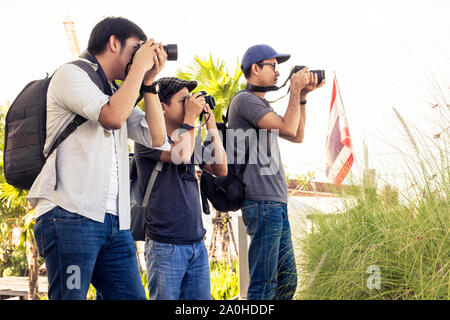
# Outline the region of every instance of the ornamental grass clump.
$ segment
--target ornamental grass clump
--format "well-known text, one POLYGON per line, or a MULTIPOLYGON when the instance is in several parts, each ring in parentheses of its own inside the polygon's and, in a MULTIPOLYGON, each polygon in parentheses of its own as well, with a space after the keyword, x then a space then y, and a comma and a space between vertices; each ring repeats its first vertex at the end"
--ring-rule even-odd
POLYGON ((299 299, 437 299, 450 300, 450 210, 449 203, 450 195, 449 138, 449 103, 442 103, 441 118, 443 124, 439 133, 429 137, 415 135, 416 131, 407 122, 398 111, 393 109, 408 140, 411 153, 404 147, 398 149, 403 157, 405 168, 409 168, 410 176, 407 186, 400 191, 390 187, 381 192, 374 189, 359 186, 353 194, 341 195, 345 208, 330 215, 314 215, 312 230, 303 238, 299 240, 302 251, 299 261, 301 287, 298 294, 299 299))

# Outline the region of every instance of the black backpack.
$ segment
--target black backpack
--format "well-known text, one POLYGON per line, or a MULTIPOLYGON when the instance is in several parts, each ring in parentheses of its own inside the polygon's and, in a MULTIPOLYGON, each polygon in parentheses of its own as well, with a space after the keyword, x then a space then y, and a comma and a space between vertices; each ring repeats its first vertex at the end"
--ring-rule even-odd
MULTIPOLYGON (((245 196, 245 190, 246 186, 243 179, 244 173, 248 159, 246 155, 245 165, 228 164, 228 174, 224 177, 216 177, 203 169, 200 181, 200 189, 202 201, 203 212, 206 214, 210 214, 208 199, 216 210, 221 212, 236 211, 240 209, 245 196)), ((228 114, 231 101, 227 109, 226 115, 223 119, 224 123, 217 123, 217 127, 221 134, 224 147, 226 148, 227 144, 228 114)), ((240 90, 232 99, 238 95, 241 91, 240 90)))
POLYGON ((158 175, 163 170, 163 162, 159 161, 156 163, 154 167, 145 190, 145 194, 142 194, 139 189, 139 179, 136 160, 136 156, 130 152, 129 157, 130 179, 130 229, 132 236, 135 241, 145 241, 147 207, 150 197, 152 191, 158 175))
MULTIPOLYGON (((47 90, 52 77, 46 77, 46 78, 29 82, 16 98, 8 110, 5 121, 4 162, 4 174, 7 183, 17 188, 25 190, 29 190, 39 174, 47 159, 58 146, 63 141, 82 124, 87 120, 81 116, 76 114, 72 121, 61 133, 55 141, 46 158, 43 153, 46 137, 47 99, 47 90)), ((96 73, 87 62, 80 60, 69 62, 78 66, 86 72, 94 83, 104 92, 106 87, 99 72, 103 72, 100 67, 96 73)), ((83 57, 91 60, 96 59, 86 52, 83 57)))

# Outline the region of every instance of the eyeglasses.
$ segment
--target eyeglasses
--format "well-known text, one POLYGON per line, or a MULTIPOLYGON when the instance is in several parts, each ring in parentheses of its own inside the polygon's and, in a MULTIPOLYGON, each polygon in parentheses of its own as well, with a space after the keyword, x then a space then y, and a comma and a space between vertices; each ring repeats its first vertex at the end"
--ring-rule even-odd
POLYGON ((267 63, 261 62, 263 63, 257 63, 257 65, 261 66, 268 65, 272 66, 274 70, 275 74, 276 73, 279 71, 278 64, 276 63, 267 63))

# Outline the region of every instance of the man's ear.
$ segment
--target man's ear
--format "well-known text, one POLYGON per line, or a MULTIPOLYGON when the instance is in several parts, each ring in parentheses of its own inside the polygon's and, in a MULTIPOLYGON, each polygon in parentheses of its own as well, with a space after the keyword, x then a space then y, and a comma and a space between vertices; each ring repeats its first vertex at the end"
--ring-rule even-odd
POLYGON ((114 35, 111 35, 109 41, 109 47, 111 51, 115 53, 115 52, 119 52, 121 48, 121 43, 119 39, 114 35))
POLYGON ((258 75, 259 71, 259 66, 257 64, 253 64, 251 68, 251 73, 252 73, 256 75, 258 75))
POLYGON ((161 102, 162 109, 163 111, 163 113, 165 116, 168 106, 165 102, 161 102))

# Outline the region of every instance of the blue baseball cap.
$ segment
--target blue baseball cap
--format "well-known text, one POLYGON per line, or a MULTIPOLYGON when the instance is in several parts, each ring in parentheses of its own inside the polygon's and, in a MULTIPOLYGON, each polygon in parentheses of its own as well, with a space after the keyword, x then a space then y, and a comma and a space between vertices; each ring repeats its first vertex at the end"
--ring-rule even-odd
POLYGON ((257 62, 268 59, 276 58, 278 63, 282 63, 286 61, 290 58, 290 54, 280 54, 276 52, 273 48, 267 45, 263 44, 258 44, 260 45, 255 45, 247 49, 243 57, 241 64, 241 69, 244 70, 248 69, 251 65, 257 62))

